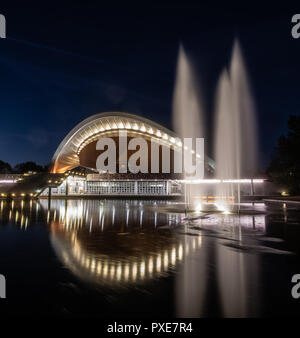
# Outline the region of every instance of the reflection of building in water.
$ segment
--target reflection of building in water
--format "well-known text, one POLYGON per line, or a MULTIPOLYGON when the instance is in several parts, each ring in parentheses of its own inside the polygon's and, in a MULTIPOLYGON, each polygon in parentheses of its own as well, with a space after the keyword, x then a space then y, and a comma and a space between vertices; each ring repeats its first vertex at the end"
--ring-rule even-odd
MULTIPOLYGON (((201 236, 195 236, 190 244, 186 245, 182 240, 172 229, 181 222, 181 215, 156 213, 146 207, 154 203, 149 201, 88 201, 70 201, 53 200, 47 215, 48 220, 51 225, 51 241, 57 255, 72 272, 80 278, 86 281, 111 286, 122 286, 142 282, 165 275, 191 252, 201 246, 201 236)), ((41 201, 43 205, 47 205, 47 201, 41 201)))
POLYGON ((17 225, 22 229, 26 229, 31 224, 35 224, 38 220, 38 214, 40 205, 38 201, 33 200, 27 201, 21 200, 17 201, 11 200, 13 201, 6 201, 2 200, 0 203, 0 223, 4 223, 7 224, 7 222, 17 225))
MULTIPOLYGON (((52 230, 52 244, 57 254, 71 271, 82 279, 91 282, 103 284, 110 284, 114 286, 119 283, 121 287, 127 283, 135 283, 144 281, 166 275, 169 269, 175 266, 177 262, 182 260, 188 253, 201 245, 201 237, 194 238, 194 241, 191 247, 178 243, 167 243, 159 250, 155 249, 152 251, 144 247, 140 247, 136 246, 137 251, 141 251, 141 256, 136 255, 113 257, 109 254, 101 253, 100 249, 93 251, 87 250, 83 247, 73 231, 71 230, 72 235, 70 237, 62 234, 61 229, 57 231, 54 224, 52 230)), ((126 237, 121 240, 126 242, 126 237)))
POLYGON ((160 225, 177 225, 180 223, 183 216, 178 213, 159 213, 157 209, 155 209, 156 206, 169 204, 169 202, 143 200, 103 200, 105 201, 93 200, 86 201, 84 200, 52 200, 50 211, 48 208, 48 201, 42 199, 40 202, 44 209, 48 209, 46 218, 49 220, 51 216, 54 221, 62 222, 69 228, 77 228, 83 225, 87 225, 91 228, 99 226, 103 229, 104 225, 111 226, 109 225, 121 224, 125 226, 139 224, 139 226, 151 224, 155 226, 160 225))
MULTIPOLYGON (((177 204, 159 201, 109 200, 104 201, 94 200, 52 200, 49 210, 48 200, 38 202, 32 201, 0 201, 0 224, 16 225, 24 231, 30 224, 38 224, 42 229, 46 220, 50 226, 50 234, 53 247, 61 262, 81 280, 110 287, 129 287, 171 274, 176 271, 176 289, 177 317, 198 317, 205 316, 210 303, 219 303, 218 311, 223 317, 242 316, 254 316, 259 313, 255 301, 261 296, 258 294, 260 270, 259 255, 256 250, 258 242, 254 233, 265 234, 264 204, 249 205, 249 213, 245 203, 240 215, 218 213, 208 214, 200 213, 189 221, 183 215, 165 211, 177 209, 177 204), (246 251, 253 244, 252 250, 246 251)), ((277 215, 283 223, 285 210, 283 214, 277 215)))

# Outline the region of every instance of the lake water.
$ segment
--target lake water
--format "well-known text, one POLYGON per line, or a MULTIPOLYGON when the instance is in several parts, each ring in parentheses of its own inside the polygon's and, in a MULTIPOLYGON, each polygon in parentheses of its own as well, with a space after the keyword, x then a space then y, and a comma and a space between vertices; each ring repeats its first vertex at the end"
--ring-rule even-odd
POLYGON ((52 200, 50 206, 47 200, 29 201, 0 202, 0 273, 6 277, 7 299, 0 299, 0 313, 4 315, 37 316, 60 316, 64 317, 83 316, 116 317, 233 317, 300 316, 300 299, 292 299, 291 292, 293 275, 300 272, 300 209, 293 205, 275 204, 269 207, 262 203, 242 204, 240 215, 234 214, 225 215, 220 213, 196 214, 190 220, 181 212, 182 206, 179 202, 142 200, 52 200))

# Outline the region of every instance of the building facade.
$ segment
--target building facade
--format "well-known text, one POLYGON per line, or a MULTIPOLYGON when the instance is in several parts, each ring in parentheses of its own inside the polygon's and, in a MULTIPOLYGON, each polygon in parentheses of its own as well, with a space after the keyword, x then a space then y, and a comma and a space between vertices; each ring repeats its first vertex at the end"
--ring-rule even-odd
MULTIPOLYGON (((96 114, 84 120, 71 130, 60 144, 51 161, 51 172, 60 174, 69 173, 68 177, 61 185, 51 189, 51 194, 58 195, 92 195, 157 196, 174 196, 183 194, 181 183, 182 175, 174 173, 174 151, 180 151, 183 146, 181 141, 174 132, 148 119, 133 114, 117 112, 96 114), (131 173, 128 167, 128 158, 136 151, 128 150, 126 161, 121 163, 121 151, 119 145, 119 136, 121 131, 126 131, 127 143, 133 138, 141 138, 147 142, 148 148, 148 163, 151 163, 153 144, 157 145, 159 153, 157 173, 131 173), (100 138, 112 138, 116 144, 116 172, 99 172, 96 167, 97 158, 105 151, 97 150, 96 144, 100 138), (169 157, 170 163, 169 172, 165 172, 162 164, 165 156, 165 149, 169 149, 169 157), (126 172, 119 170, 127 166, 126 172), (84 175, 79 175, 79 171, 85 171, 84 175)), ((214 172, 214 162, 206 156, 205 161, 205 168, 207 172, 214 172)), ((42 195, 49 195, 49 189, 44 191, 42 195)))

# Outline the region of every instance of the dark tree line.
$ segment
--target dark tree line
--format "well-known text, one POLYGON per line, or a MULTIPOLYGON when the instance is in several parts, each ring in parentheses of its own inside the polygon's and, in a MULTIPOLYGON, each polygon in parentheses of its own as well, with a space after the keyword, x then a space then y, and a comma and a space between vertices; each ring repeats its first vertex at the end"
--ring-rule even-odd
POLYGON ((48 167, 49 166, 42 166, 30 161, 18 164, 13 167, 8 163, 0 160, 0 174, 22 174, 30 172, 43 172, 47 171, 48 167))
POLYGON ((300 194, 300 116, 290 115, 288 122, 288 128, 289 130, 287 135, 283 135, 279 137, 277 146, 275 149, 269 168, 267 169, 267 173, 273 181, 282 185, 286 186, 291 194, 300 194))

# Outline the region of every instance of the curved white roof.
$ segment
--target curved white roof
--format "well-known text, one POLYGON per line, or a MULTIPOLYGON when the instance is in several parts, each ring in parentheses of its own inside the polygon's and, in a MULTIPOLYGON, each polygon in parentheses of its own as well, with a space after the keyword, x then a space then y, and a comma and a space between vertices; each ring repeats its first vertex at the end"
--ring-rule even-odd
MULTIPOLYGON (((108 133, 118 132, 120 130, 127 130, 133 133, 140 135, 146 134, 150 137, 155 137, 161 144, 168 144, 178 148, 182 146, 181 142, 177 137, 175 133, 157 123, 143 117, 125 112, 106 112, 104 113, 98 113, 87 118, 75 126, 67 135, 60 144, 55 153, 51 161, 52 167, 52 172, 57 173, 61 173, 80 165, 79 156, 80 151, 88 144, 96 140, 101 136, 108 133)), ((213 161, 207 158, 207 161, 210 166, 214 167, 213 161)))

